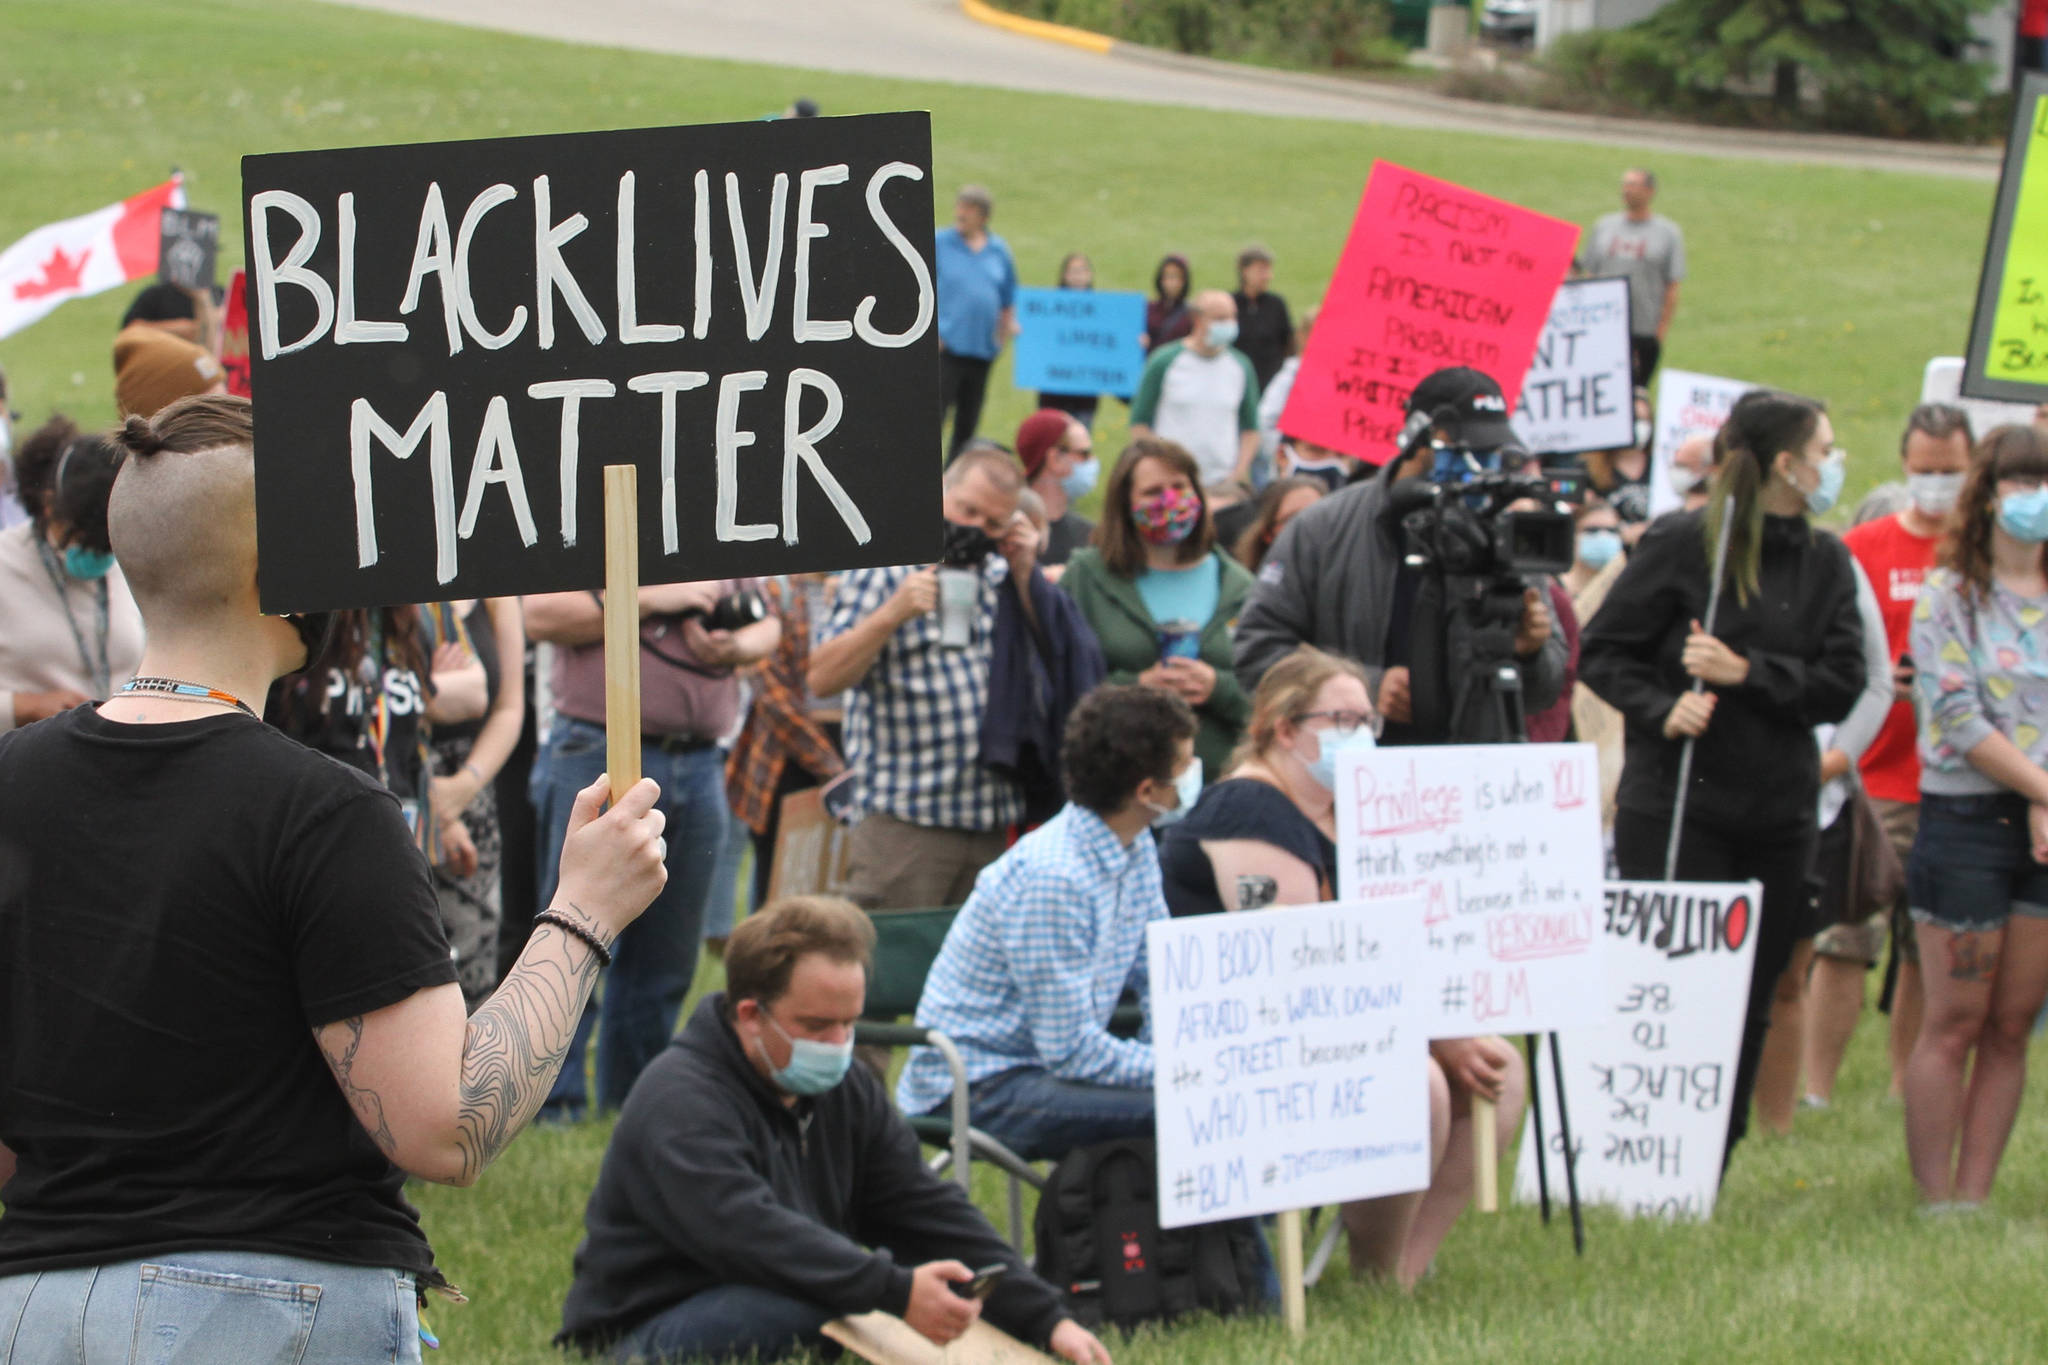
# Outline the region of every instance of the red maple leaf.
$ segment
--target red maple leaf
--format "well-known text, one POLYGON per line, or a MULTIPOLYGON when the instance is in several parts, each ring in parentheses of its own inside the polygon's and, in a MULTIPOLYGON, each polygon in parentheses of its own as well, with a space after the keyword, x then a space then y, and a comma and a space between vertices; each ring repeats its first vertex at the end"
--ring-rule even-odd
POLYGON ((76 290, 81 284, 83 267, 92 252, 89 246, 75 258, 69 257, 61 245, 53 248, 52 256, 41 265, 41 278, 21 281, 14 286, 14 297, 18 300, 30 300, 76 290))

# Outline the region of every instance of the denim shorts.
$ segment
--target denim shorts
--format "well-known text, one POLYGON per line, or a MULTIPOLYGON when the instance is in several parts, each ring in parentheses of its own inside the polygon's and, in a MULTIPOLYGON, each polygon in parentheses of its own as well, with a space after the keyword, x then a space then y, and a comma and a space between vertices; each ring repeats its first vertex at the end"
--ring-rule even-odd
POLYGON ((2028 801, 2014 794, 1956 796, 1923 793, 1909 868, 1909 897, 1913 920, 1955 932, 1982 932, 2002 928, 2012 914, 2048 918, 2048 867, 2033 861, 2028 825, 2028 801))
POLYGON ((409 1272, 331 1263, 260 1252, 188 1251, 106 1265, 0 1276, 0 1361, 10 1365, 326 1365, 367 1362, 418 1362, 422 1357, 414 1278, 409 1272))

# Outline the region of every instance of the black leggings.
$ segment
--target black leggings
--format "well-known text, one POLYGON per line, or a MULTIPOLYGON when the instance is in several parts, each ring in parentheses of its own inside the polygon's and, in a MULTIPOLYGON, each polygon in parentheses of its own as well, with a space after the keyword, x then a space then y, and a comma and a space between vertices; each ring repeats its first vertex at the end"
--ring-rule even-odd
MULTIPOLYGON (((1762 905, 1758 907, 1754 965, 1735 1080, 1724 1165, 1747 1130, 1750 1102, 1778 979, 1789 964, 1795 943, 1812 928, 1808 899, 1808 878, 1814 863, 1816 833, 1812 826, 1787 830, 1722 828, 1690 817, 1686 821, 1677 864, 1678 881, 1736 882, 1754 880, 1763 885, 1762 905)), ((1614 829, 1616 863, 1623 880, 1662 881, 1670 827, 1669 812, 1655 815, 1624 809, 1617 812, 1614 829)))
POLYGON ((944 352, 941 357, 942 413, 949 411, 953 414, 953 427, 947 455, 948 463, 976 436, 992 361, 944 352))

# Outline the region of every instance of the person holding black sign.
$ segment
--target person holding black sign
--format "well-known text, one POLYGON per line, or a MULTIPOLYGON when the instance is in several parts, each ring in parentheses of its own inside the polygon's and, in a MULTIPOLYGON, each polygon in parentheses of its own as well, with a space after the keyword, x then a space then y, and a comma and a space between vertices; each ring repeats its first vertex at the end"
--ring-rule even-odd
MULTIPOLYGON (((741 700, 737 670, 771 656, 780 641, 781 619, 766 611, 752 580, 718 580, 640 588, 642 692, 642 771, 658 779, 668 828, 669 876, 666 888, 618 945, 618 960, 595 1011, 597 1108, 617 1110, 642 1069, 667 1045, 694 977, 714 862, 728 837, 731 817, 720 740, 735 730, 741 700), (763 612, 747 624, 737 621, 748 601, 763 612)), ((535 595, 523 599, 529 635, 556 646, 552 690, 556 717, 533 781, 542 839, 541 902, 547 904, 553 885, 547 864, 572 819, 578 793, 604 768, 606 749, 602 594, 593 591, 535 595)), ((594 1021, 581 1024, 548 1106, 550 1117, 580 1118, 588 1106, 581 1059, 594 1021)))
POLYGON ((427 870, 387 791, 260 723, 250 703, 318 646, 321 619, 259 614, 251 417, 246 399, 191 399, 123 429, 128 454, 108 504, 109 533, 149 630, 141 675, 108 702, 0 737, 0 1246, 0 1319, 13 1363, 130 1359, 137 1340, 199 1360, 416 1358, 418 1294, 447 1286, 403 1188, 406 1176, 471 1185, 537 1110, 603 961, 664 879, 655 784, 638 782, 605 814, 606 783, 583 791, 562 854, 559 891, 503 987, 467 1019, 427 870))

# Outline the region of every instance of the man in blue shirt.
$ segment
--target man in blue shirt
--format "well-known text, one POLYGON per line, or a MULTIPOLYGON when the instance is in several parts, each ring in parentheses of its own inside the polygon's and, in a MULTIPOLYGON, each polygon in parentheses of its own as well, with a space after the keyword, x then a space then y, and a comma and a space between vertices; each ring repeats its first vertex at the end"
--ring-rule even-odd
MULTIPOLYGON (((1150 824, 1181 804, 1176 782, 1190 769, 1197 721, 1179 696, 1133 684, 1098 688, 1077 706, 1063 736, 1062 762, 1071 803, 983 872, 953 925, 926 982, 915 1020, 947 1034, 959 1047, 969 1075, 972 1123, 1028 1159, 1057 1159, 1078 1146, 1153 1132, 1153 1057, 1149 1018, 1135 1039, 1111 1035, 1109 1020, 1126 986, 1146 1000, 1145 925, 1168 916, 1150 824)), ((934 1049, 913 1049, 898 1086, 898 1102, 908 1114, 938 1110, 950 1094, 947 1068, 934 1049)))
POLYGON ((976 435, 990 368, 1005 342, 1017 332, 1014 309, 1017 275, 1010 250, 1003 240, 987 230, 993 202, 985 187, 964 186, 955 201, 954 226, 937 230, 935 238, 937 324, 941 348, 942 405, 955 416, 948 459, 958 455, 976 435))

